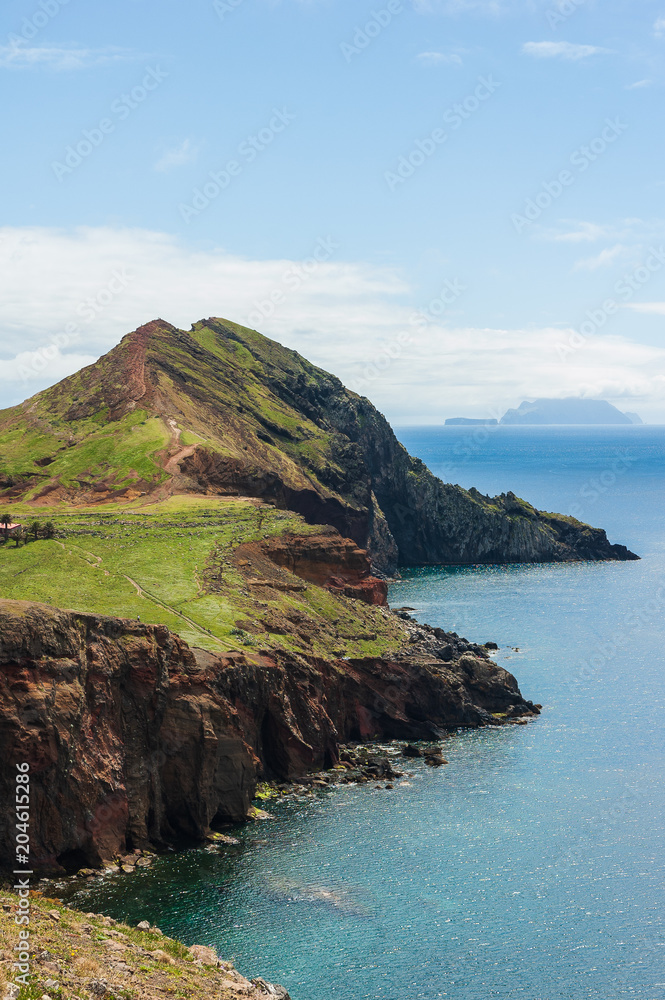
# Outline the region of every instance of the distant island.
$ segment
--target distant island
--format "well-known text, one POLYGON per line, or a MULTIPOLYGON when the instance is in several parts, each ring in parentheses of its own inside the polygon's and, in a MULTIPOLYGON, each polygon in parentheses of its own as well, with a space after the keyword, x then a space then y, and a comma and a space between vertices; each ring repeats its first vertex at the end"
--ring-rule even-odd
POLYGON ((509 409, 499 422, 503 425, 525 424, 530 425, 563 424, 611 425, 643 423, 637 415, 624 413, 606 400, 583 399, 572 397, 563 399, 541 398, 531 402, 525 401, 516 409, 509 409))
POLYGON ((620 425, 643 424, 642 420, 637 414, 630 412, 624 413, 607 401, 570 397, 562 399, 542 398, 531 401, 523 401, 518 408, 508 410, 499 421, 495 419, 455 417, 445 420, 445 426, 494 425, 620 425))

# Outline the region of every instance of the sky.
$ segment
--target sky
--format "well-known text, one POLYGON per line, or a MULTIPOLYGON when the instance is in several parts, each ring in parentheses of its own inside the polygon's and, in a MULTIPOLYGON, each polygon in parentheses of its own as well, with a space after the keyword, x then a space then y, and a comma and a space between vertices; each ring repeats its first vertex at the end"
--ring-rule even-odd
POLYGON ((250 326, 298 351, 370 399, 395 425, 436 424, 451 416, 493 417, 536 396, 604 398, 650 422, 665 423, 665 163, 663 156, 665 0, 249 0, 114 0, 113 4, 76 0, 6 0, 0 16, 0 87, 4 154, 0 162, 0 407, 14 405, 107 352, 128 332, 158 316, 184 329, 200 319, 217 315, 250 326))

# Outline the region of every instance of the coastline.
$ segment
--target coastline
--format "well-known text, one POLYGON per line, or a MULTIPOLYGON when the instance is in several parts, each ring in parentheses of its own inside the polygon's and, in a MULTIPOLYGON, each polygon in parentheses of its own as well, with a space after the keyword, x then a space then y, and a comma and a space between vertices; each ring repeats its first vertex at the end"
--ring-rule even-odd
MULTIPOLYGON (((0 691, 0 733, 9 764, 0 782, 9 797, 8 774, 15 764, 29 767, 31 778, 31 866, 36 872, 53 873, 71 868, 97 868, 120 854, 163 849, 184 838, 204 840, 216 827, 247 820, 259 781, 291 782, 302 776, 340 767, 340 745, 377 740, 435 740, 453 728, 497 725, 538 715, 540 708, 522 698, 515 678, 493 662, 488 650, 442 630, 419 625, 405 612, 384 612, 401 630, 402 641, 390 655, 338 660, 268 651, 219 655, 191 647, 164 627, 93 615, 80 615, 26 602, 0 601, 2 685, 0 691)), ((16 849, 11 816, 0 823, 1 859, 6 865, 16 849)))

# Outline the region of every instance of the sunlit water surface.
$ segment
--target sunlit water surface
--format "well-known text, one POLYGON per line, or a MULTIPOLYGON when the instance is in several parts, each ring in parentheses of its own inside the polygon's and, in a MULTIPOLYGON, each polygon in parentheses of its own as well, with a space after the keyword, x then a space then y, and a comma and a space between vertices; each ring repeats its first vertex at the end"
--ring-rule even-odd
POLYGON ((405 445, 437 471, 491 495, 511 489, 545 510, 575 511, 639 553, 643 561, 621 564, 485 567, 413 571, 391 587, 391 605, 412 607, 420 620, 452 629, 474 641, 496 640, 502 646, 497 660, 518 676, 524 695, 544 705, 542 718, 526 726, 454 734, 445 745, 448 766, 435 770, 408 761, 409 778, 391 790, 346 786, 309 801, 287 801, 271 807, 276 819, 235 831, 242 845, 213 851, 197 849, 159 859, 152 869, 83 886, 73 896, 76 905, 134 921, 145 918, 186 941, 213 945, 244 973, 286 984, 295 1000, 379 1000, 523 998, 530 1000, 665 999, 663 722, 665 703, 665 428, 503 428, 490 432, 417 428, 400 432, 405 445))

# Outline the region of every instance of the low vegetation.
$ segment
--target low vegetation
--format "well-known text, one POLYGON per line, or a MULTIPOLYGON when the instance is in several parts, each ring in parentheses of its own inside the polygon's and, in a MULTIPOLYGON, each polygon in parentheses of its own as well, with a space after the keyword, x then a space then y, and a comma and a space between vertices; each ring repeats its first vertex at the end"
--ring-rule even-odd
POLYGON ((152 1000, 156 997, 170 997, 176 1000, 202 1000, 213 996, 219 1000, 235 1000, 242 994, 249 1000, 267 995, 239 975, 230 963, 218 961, 211 948, 190 949, 180 942, 165 936, 158 928, 141 929, 123 924, 102 915, 75 911, 36 892, 30 892, 30 969, 27 983, 18 983, 13 967, 20 928, 13 919, 18 911, 18 897, 5 889, 0 895, 4 918, 0 926, 0 996, 20 1000, 98 1000, 152 1000))
MULTIPOLYGON (((250 500, 179 496, 143 506, 108 504, 86 510, 58 505, 49 508, 49 520, 55 536, 20 546, 0 545, 0 592, 3 597, 41 602, 77 611, 140 619, 149 624, 164 624, 191 644, 214 651, 281 648, 289 651, 351 656, 379 655, 402 641, 401 634, 382 610, 333 594, 323 588, 294 579, 294 590, 281 590, 252 586, 234 555, 239 546, 290 532, 310 534, 321 530, 306 524, 298 515, 250 500)), ((11 508, 14 519, 32 523, 35 509, 19 504, 11 508)))

